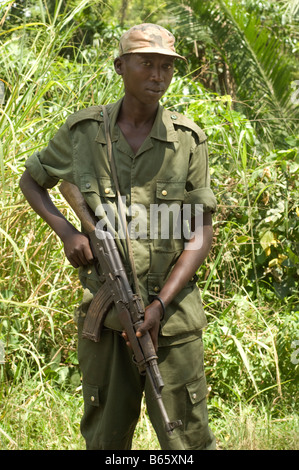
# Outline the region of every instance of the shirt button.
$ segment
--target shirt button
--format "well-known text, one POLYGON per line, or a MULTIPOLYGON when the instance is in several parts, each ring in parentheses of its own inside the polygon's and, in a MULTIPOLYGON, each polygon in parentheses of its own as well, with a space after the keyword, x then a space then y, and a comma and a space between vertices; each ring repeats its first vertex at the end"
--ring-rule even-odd
POLYGON ((85 189, 89 189, 91 186, 91 184, 90 183, 86 183, 85 187, 87 188, 85 189))
POLYGON ((89 276, 92 272, 92 270, 90 268, 87 272, 88 275, 89 273, 89 276))
POLYGON ((177 116, 173 114, 172 116, 171 114, 171 119, 176 120, 177 118, 177 116))
POLYGON ((196 399, 197 396, 196 393, 193 393, 192 396, 193 399, 196 399))
POLYGON ((159 286, 155 286, 154 289, 155 292, 159 292, 160 291, 160 287, 159 286))
POLYGON ((162 195, 165 196, 167 195, 167 190, 162 190, 162 195))
POLYGON ((108 194, 110 193, 110 188, 105 188, 105 193, 108 194))
POLYGON ((95 397, 93 396, 91 396, 90 399, 93 403, 95 401, 95 397))

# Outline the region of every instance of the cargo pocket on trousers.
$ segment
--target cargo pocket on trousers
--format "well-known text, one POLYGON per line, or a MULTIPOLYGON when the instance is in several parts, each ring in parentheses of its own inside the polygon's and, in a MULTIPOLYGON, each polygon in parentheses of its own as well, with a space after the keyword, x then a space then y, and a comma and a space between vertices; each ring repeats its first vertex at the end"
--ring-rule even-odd
POLYGON ((87 405, 92 405, 90 406, 98 407, 100 403, 99 396, 99 387, 95 385, 83 384, 83 395, 84 403, 87 405))
POLYGON ((194 405, 200 402, 205 398, 206 398, 208 390, 207 391, 206 379, 204 374, 200 379, 197 379, 197 380, 187 384, 186 383, 186 387, 189 398, 192 405, 194 405))

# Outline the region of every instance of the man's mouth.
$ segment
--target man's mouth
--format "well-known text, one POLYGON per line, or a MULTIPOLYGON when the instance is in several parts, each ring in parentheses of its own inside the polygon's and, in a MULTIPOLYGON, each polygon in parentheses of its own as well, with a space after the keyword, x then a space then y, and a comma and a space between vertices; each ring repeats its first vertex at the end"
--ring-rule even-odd
POLYGON ((158 88, 159 89, 148 88, 147 90, 150 92, 158 94, 161 93, 165 92, 163 91, 165 90, 158 88))

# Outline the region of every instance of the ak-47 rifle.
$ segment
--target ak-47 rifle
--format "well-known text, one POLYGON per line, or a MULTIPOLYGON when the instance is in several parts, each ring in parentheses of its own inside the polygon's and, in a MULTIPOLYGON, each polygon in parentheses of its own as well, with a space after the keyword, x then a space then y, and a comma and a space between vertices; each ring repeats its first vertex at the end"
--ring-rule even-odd
POLYGON ((160 410, 165 426, 166 432, 171 434, 175 428, 183 424, 180 420, 170 422, 161 395, 164 384, 157 363, 157 357, 149 331, 140 338, 136 338, 136 332, 144 318, 144 309, 142 299, 132 291, 114 239, 108 231, 96 229, 97 220, 77 187, 71 183, 63 182, 60 186, 61 193, 80 219, 83 227, 88 234, 92 251, 105 279, 104 283, 94 297, 91 303, 84 321, 82 337, 98 342, 105 317, 110 307, 114 304, 117 310, 120 323, 127 335, 133 352, 135 362, 140 374, 147 374, 160 410))

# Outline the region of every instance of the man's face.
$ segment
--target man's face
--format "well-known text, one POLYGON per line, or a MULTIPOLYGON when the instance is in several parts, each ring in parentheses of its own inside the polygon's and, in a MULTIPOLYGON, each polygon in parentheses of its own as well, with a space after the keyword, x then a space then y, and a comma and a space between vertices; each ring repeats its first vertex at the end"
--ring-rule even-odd
POLYGON ((143 54, 135 53, 124 56, 116 61, 115 68, 118 74, 122 75, 123 79, 126 96, 134 99, 143 104, 153 104, 157 103, 166 91, 172 79, 174 68, 174 57, 152 53, 145 53, 143 54))

